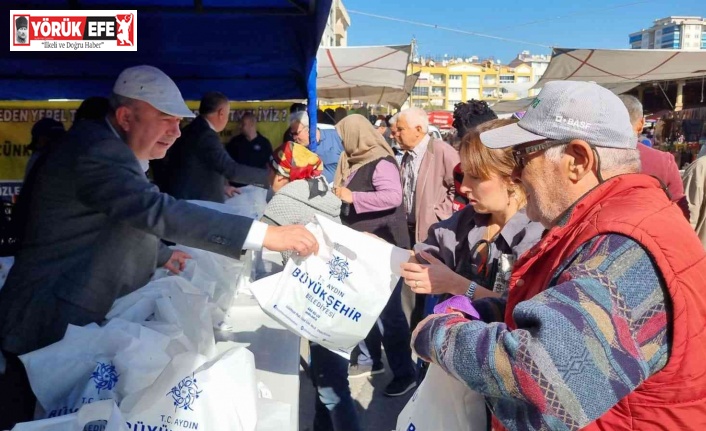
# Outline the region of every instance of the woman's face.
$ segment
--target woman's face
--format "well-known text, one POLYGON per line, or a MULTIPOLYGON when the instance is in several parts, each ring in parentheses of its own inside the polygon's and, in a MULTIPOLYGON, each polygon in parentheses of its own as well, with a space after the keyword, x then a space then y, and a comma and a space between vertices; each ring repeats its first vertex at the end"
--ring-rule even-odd
POLYGON ((510 204, 510 199, 508 191, 508 181, 493 173, 489 179, 483 179, 473 176, 465 171, 460 192, 468 198, 469 202, 477 213, 485 214, 501 212, 506 210, 510 204))

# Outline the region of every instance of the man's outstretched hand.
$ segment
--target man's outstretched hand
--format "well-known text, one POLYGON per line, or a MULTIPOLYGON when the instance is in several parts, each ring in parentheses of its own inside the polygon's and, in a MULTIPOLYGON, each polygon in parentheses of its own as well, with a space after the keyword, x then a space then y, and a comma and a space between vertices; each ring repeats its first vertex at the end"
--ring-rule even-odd
POLYGON ((264 241, 263 246, 269 250, 282 252, 287 251, 294 251, 300 256, 304 257, 309 255, 318 253, 319 246, 315 237, 303 225, 289 225, 287 226, 268 226, 264 241))

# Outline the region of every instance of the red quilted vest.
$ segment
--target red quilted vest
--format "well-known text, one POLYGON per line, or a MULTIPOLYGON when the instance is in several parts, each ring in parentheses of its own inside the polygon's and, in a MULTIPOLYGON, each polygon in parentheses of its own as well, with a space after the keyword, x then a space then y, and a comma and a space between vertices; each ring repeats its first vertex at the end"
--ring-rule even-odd
MULTIPOLYGON (((656 180, 646 175, 632 174, 613 178, 594 189, 577 203, 566 224, 551 229, 539 243, 518 260, 511 278, 505 321, 513 330, 516 326, 511 314, 518 303, 531 298, 547 288, 554 272, 579 246, 596 236, 611 233, 617 233, 631 238, 647 250, 657 265, 671 297, 672 349, 666 366, 647 380, 602 416, 582 429, 590 431, 659 431, 706 430, 706 254, 697 237, 677 206, 669 201, 656 180)), ((495 420, 495 429, 502 429, 495 420)))

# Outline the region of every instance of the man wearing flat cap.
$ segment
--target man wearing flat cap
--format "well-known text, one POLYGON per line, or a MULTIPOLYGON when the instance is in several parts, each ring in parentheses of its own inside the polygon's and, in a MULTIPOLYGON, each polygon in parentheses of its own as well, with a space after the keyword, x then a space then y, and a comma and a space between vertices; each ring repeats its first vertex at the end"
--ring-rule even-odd
POLYGON ((15 33, 15 44, 29 44, 28 31, 28 18, 25 16, 19 16, 15 21, 16 32, 15 33))
POLYGON ((111 113, 99 121, 84 120, 75 124, 66 136, 59 150, 49 152, 31 192, 27 225, 15 263, 0 294, 0 348, 7 361, 5 373, 0 379, 0 429, 11 429, 14 423, 32 419, 34 407, 33 395, 18 355, 39 349, 62 339, 69 324, 79 326, 102 322, 114 301, 148 283, 157 264, 160 238, 238 259, 243 249, 267 248, 274 251, 294 251, 304 256, 318 251, 317 240, 304 226, 269 226, 263 223, 201 207, 160 192, 145 176, 148 160, 162 158, 180 134, 179 123, 183 117, 193 117, 175 83, 159 69, 147 65, 127 68, 117 77, 111 97, 111 113))

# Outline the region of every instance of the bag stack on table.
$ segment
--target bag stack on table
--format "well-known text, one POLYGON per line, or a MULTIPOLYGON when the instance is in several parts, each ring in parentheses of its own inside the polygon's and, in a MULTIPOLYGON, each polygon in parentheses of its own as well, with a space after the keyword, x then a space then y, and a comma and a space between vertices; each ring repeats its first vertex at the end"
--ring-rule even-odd
MULTIPOLYGON (((258 388, 253 354, 245 348, 234 343, 220 343, 217 347, 213 327, 223 320, 225 307, 219 306, 219 299, 229 305, 245 264, 228 258, 217 259, 210 253, 189 250, 195 258, 181 277, 158 274, 146 286, 117 300, 107 315, 105 325, 69 326, 63 340, 21 357, 39 404, 36 419, 46 419, 16 426, 17 430, 80 430, 78 418, 84 409, 96 402, 102 401, 116 403, 125 426, 131 430, 139 423, 139 429, 181 429, 255 431, 257 422, 258 388)), ((86 429, 103 430, 105 425, 89 425, 86 429)))

